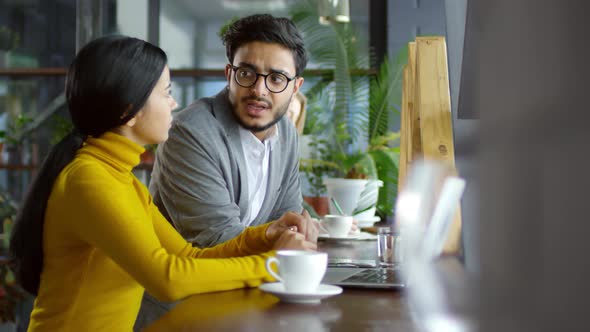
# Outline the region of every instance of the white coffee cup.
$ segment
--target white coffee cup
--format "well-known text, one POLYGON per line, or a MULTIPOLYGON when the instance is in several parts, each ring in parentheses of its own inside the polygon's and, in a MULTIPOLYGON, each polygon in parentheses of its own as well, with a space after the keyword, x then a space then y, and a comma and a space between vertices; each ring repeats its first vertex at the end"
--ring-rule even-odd
POLYGON ((286 291, 294 293, 304 293, 311 294, 316 292, 325 273, 327 268, 327 253, 309 251, 295 250, 282 250, 277 252, 276 257, 269 257, 266 261, 266 269, 273 277, 282 282, 286 291), (270 267, 273 262, 277 264, 279 273, 278 274, 270 267))
POLYGON ((351 229, 353 221, 353 216, 335 215, 331 215, 329 214, 324 216, 322 223, 323 228, 326 230, 331 237, 347 237, 351 229))

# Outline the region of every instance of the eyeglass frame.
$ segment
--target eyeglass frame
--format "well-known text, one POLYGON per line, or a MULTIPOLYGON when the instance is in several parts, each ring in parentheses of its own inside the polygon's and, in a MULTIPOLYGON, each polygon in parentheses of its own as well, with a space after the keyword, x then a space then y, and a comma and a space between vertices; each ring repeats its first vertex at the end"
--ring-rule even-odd
POLYGON ((289 85, 289 83, 299 77, 296 75, 290 78, 286 74, 279 72, 272 72, 267 74, 263 74, 259 73, 252 69, 252 71, 256 76, 252 84, 248 86, 245 86, 238 82, 236 73, 238 69, 249 68, 247 67, 234 66, 233 64, 228 64, 231 68, 233 72, 234 76, 234 81, 241 87, 246 88, 250 88, 256 85, 259 77, 262 76, 264 79, 265 88, 272 93, 281 93, 285 91, 289 85), (287 79, 287 83, 283 89, 279 91, 272 91, 268 86, 267 77, 273 74, 278 74, 283 75, 287 79))

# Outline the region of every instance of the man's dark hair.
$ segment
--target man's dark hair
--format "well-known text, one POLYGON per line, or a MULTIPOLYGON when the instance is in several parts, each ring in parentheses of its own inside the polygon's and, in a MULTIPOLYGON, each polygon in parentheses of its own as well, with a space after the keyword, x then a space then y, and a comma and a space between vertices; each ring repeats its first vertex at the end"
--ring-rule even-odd
POLYGON ((263 42, 279 44, 289 49, 293 52, 296 69, 296 75, 300 76, 306 66, 308 59, 308 55, 304 46, 304 42, 302 37, 295 25, 290 19, 282 17, 278 18, 272 16, 268 14, 257 14, 242 18, 234 22, 230 25, 222 36, 223 43, 226 47, 226 54, 230 63, 233 64, 234 57, 237 50, 246 43, 258 41, 263 42))

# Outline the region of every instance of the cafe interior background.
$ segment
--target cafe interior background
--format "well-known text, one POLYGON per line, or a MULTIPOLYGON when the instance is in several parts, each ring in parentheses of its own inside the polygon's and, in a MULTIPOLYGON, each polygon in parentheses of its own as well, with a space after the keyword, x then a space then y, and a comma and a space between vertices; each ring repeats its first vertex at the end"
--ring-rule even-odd
MULTIPOLYGON (((356 70, 355 78, 367 93, 373 88, 371 81, 378 77, 382 63, 390 60, 392 72, 407 60, 406 45, 418 36, 445 36, 447 45, 451 99, 457 168, 464 177, 471 178, 474 149, 469 138, 476 121, 471 116, 457 117, 457 105, 467 0, 352 0, 346 1, 302 0, 0 0, 0 139, 2 150, 0 161, 0 210, 5 238, 17 207, 31 179, 50 147, 68 132, 70 127, 63 91, 66 70, 79 47, 96 36, 116 33, 137 37, 159 45, 167 54, 171 71, 173 96, 179 102, 179 110, 201 97, 213 95, 225 85, 223 69, 227 61, 218 33, 232 18, 262 12, 291 17, 303 10, 312 20, 302 22, 311 31, 303 36, 307 39, 318 29, 338 31, 359 62, 349 64, 349 69, 356 70), (320 25, 319 16, 329 17, 320 25), (340 14, 349 19, 339 19, 340 14)), ((325 104, 330 85, 320 83, 334 79, 332 73, 340 68, 322 57, 321 51, 311 50, 311 59, 304 75, 303 93, 307 95, 306 120, 303 135, 322 132, 321 124, 331 108, 325 104)), ((394 94, 389 101, 391 110, 388 114, 387 132, 399 132, 399 100, 401 85, 394 75, 386 77, 394 88, 394 94)), ((476 184, 471 182, 464 197, 463 219, 469 221, 475 208, 476 184)), ((303 195, 318 195, 312 172, 303 172, 303 195)), ((370 95, 361 93, 358 102, 359 108, 344 120, 354 122, 356 111, 366 118, 370 95)), ((147 184, 152 160, 146 159, 134 172, 147 184)), ((465 223, 463 242, 465 246, 470 246, 470 225, 465 223)), ((352 149, 368 145, 367 139, 352 142, 352 149)), ((391 220, 393 210, 389 209, 382 216, 382 220, 391 220)), ((470 265, 470 252, 465 252, 466 267, 470 265)))

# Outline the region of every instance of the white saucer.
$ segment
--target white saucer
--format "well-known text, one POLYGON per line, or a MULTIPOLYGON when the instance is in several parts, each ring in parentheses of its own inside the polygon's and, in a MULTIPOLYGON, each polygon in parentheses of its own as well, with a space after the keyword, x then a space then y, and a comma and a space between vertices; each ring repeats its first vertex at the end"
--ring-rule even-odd
POLYGON ((358 238, 359 236, 359 234, 349 234, 348 236, 340 237, 331 236, 328 234, 319 234, 318 237, 318 239, 329 240, 354 240, 358 238))
POLYGON ((275 283, 267 283, 259 285, 259 289, 279 297, 281 301, 289 303, 300 303, 311 304, 320 303, 321 299, 333 296, 342 293, 343 289, 338 286, 323 284, 320 285, 315 293, 294 293, 285 291, 283 283, 277 282, 275 283))

